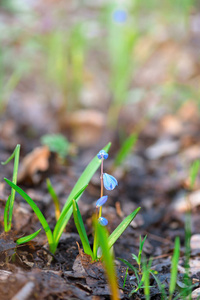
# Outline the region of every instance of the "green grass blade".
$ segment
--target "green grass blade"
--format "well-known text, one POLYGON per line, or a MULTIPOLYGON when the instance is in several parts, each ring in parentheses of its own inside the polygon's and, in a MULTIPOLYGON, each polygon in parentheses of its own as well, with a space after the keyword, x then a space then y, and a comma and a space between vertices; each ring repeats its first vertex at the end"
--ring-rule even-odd
POLYGON ((171 275, 170 282, 169 290, 170 298, 171 299, 175 289, 176 285, 177 276, 178 268, 178 264, 180 253, 180 241, 178 237, 175 240, 175 244, 174 253, 172 259, 171 275))
POLYGON ((30 241, 36 237, 39 233, 41 230, 40 228, 39 230, 27 236, 17 239, 16 242, 18 245, 23 244, 30 241))
POLYGON ((141 281, 143 281, 144 285, 144 290, 145 298, 146 300, 150 300, 150 275, 149 268, 146 261, 143 264, 142 271, 143 269, 143 275, 141 281))
POLYGON ((137 264, 141 263, 139 262, 139 258, 134 254, 132 252, 132 256, 135 261, 136 259, 137 264))
POLYGON ((4 162, 1 162, 2 165, 6 165, 7 164, 16 156, 16 152, 19 152, 20 150, 20 146, 18 143, 15 149, 8 159, 4 162))
POLYGON ((96 225, 97 225, 97 221, 95 222, 93 222, 94 231, 94 235, 93 248, 93 255, 95 261, 97 259, 98 245, 98 237, 96 225))
POLYGON ((125 287, 125 286, 127 278, 129 268, 127 267, 124 279, 123 286, 123 290, 125 287))
POLYGON ((118 289, 117 278, 114 265, 114 258, 112 254, 111 253, 110 248, 108 242, 108 234, 106 228, 97 223, 97 231, 99 243, 102 251, 103 257, 103 261, 105 268, 108 280, 109 286, 110 284, 111 295, 111 299, 114 300, 119 300, 119 294, 118 289))
MULTIPOLYGON (((99 167, 101 163, 101 160, 99 160, 96 155, 85 169, 75 185, 70 194, 64 206, 59 219, 56 225, 53 233, 56 243, 58 243, 62 233, 68 221, 71 216, 73 210, 71 209, 73 199, 75 199, 75 195, 88 184, 94 174, 99 167), (67 219, 66 216, 66 209, 68 213, 67 219), (61 225, 62 222, 62 227, 61 225)), ((103 149, 104 149, 107 153, 112 143, 108 143, 103 149)), ((78 201, 81 195, 77 198, 77 202, 78 201)))
POLYGON ((147 235, 146 235, 143 240, 142 242, 141 237, 140 235, 140 243, 139 250, 138 259, 139 265, 141 262, 141 257, 144 244, 147 237, 147 235))
POLYGON ((129 267, 133 272, 137 273, 137 272, 136 268, 132 265, 130 265, 132 264, 125 259, 119 258, 116 258, 121 261, 125 264, 128 266, 126 267, 129 267))
POLYGON ((131 134, 123 143, 119 151, 116 156, 114 163, 115 166, 119 166, 131 151, 134 146, 136 143, 138 137, 137 134, 131 134))
MULTIPOLYGON (((8 163, 14 158, 14 162, 13 175, 12 182, 15 184, 17 184, 17 178, 19 162, 20 149, 20 145, 18 143, 15 149, 11 155, 5 162, 1 162, 2 165, 6 165, 8 163)), ((12 218, 13 210, 15 195, 15 191, 12 187, 11 192, 11 196, 9 201, 9 205, 7 217, 7 230, 8 232, 11 228, 12 218)))
POLYGON ((60 215, 60 207, 59 200, 55 191, 53 187, 49 178, 46 180, 47 186, 48 191, 51 196, 54 203, 55 209, 55 214, 56 220, 58 220, 60 215))
POLYGON ((193 189, 196 179, 197 176, 199 171, 200 165, 200 160, 197 160, 193 162, 190 168, 189 174, 190 184, 190 188, 193 189))
MULTIPOLYGON (((69 220, 73 211, 72 204, 72 202, 68 202, 68 205, 61 211, 63 212, 60 216, 57 222, 53 233, 54 239, 57 245, 63 232, 65 227, 69 220)), ((85 189, 86 189, 87 185, 86 185, 75 195, 73 200, 77 200, 82 194, 85 189)))
POLYGON ((125 230, 131 222, 136 216, 139 211, 140 211, 141 207, 138 208, 124 219, 112 233, 109 237, 108 240, 109 248, 111 248, 117 240, 125 230))
POLYGON ((24 198, 31 207, 36 214, 40 222, 46 233, 49 245, 50 251, 54 253, 53 251, 54 249, 54 241, 52 233, 50 228, 44 216, 33 200, 20 188, 9 180, 5 178, 3 179, 17 192, 24 198))
POLYGON ((73 211, 74 221, 78 232, 83 246, 84 252, 92 257, 93 260, 93 255, 88 239, 87 235, 82 218, 78 205, 74 199, 73 202, 73 211))
POLYGON ((5 232, 9 231, 8 226, 8 214, 10 203, 10 198, 11 196, 9 195, 7 200, 6 203, 4 211, 4 230, 5 232))

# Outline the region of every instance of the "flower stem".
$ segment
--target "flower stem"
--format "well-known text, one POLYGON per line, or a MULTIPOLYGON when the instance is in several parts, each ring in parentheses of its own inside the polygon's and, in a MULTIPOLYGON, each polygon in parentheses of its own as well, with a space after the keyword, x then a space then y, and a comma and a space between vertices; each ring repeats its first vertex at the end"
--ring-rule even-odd
MULTIPOLYGON (((103 158, 102 156, 101 165, 101 174, 100 178, 101 182, 101 193, 100 197, 103 197, 103 158)), ((102 206, 100 206, 99 211, 99 219, 101 217, 102 213, 102 206)))

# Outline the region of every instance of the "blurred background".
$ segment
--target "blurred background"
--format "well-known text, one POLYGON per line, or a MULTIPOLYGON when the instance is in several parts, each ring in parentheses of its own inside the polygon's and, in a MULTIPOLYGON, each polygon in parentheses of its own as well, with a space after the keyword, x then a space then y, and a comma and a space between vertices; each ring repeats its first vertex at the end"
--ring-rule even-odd
MULTIPOLYGON (((111 140, 120 144, 133 133, 140 133, 149 122, 161 120, 162 127, 168 133, 176 135, 180 133, 182 122, 199 117, 200 61, 200 2, 193 0, 166 0, 160 1, 150 0, 146 1, 128 0, 100 0, 96 1, 88 0, 0 0, 0 90, 1 136, 13 147, 21 140, 34 137, 38 138, 47 133, 63 133, 70 141, 83 148, 102 145, 111 140), (16 137, 17 132, 23 132, 22 136, 16 137)), ((149 138, 156 137, 159 128, 149 127, 149 138)))

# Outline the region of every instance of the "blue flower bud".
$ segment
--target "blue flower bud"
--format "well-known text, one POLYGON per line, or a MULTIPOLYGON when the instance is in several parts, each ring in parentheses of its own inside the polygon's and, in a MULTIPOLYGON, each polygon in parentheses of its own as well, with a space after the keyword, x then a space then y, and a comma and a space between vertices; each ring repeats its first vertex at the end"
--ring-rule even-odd
POLYGON ((100 150, 98 154, 97 155, 98 158, 101 159, 103 158, 106 159, 108 158, 108 153, 103 150, 100 150))
POLYGON ((99 221, 100 225, 105 226, 108 224, 108 220, 106 218, 102 217, 101 216, 98 220, 98 223, 99 221))
POLYGON ((125 23, 127 19, 127 12, 125 10, 121 9, 116 9, 113 14, 113 20, 117 23, 125 23))
POLYGON ((103 179, 104 187, 108 190, 113 190, 118 184, 118 183, 115 177, 112 176, 106 173, 103 173, 103 179))
POLYGON ((104 196, 100 198, 99 198, 96 203, 96 206, 97 208, 101 206, 106 203, 106 202, 108 198, 108 196, 104 196))

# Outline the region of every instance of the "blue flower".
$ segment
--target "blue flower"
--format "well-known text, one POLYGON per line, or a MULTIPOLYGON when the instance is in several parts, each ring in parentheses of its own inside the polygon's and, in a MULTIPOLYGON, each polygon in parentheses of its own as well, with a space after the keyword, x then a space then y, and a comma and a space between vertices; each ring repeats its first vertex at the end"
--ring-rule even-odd
POLYGON ((113 190, 118 184, 118 183, 115 177, 112 176, 106 173, 103 173, 103 179, 104 187, 108 190, 113 190))
POLYGON ((102 217, 101 216, 98 220, 98 223, 99 221, 100 225, 105 226, 108 224, 108 220, 106 218, 102 217))
POLYGON ((97 208, 101 206, 106 203, 106 202, 108 198, 108 196, 104 196, 100 198, 99 198, 96 203, 96 206, 97 208))
POLYGON ((98 154, 97 155, 98 158, 101 159, 103 158, 106 159, 108 158, 108 153, 103 150, 100 150, 98 154))
POLYGON ((125 10, 121 9, 116 9, 113 14, 113 20, 117 23, 125 23, 127 19, 127 12, 125 10))

